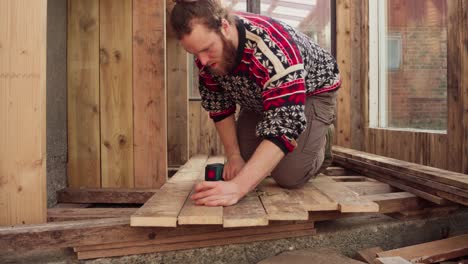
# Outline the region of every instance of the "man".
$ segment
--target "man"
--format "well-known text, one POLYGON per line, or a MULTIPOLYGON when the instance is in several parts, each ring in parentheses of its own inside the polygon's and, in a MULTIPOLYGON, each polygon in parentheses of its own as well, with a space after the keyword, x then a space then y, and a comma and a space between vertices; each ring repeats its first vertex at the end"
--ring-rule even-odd
POLYGON ((211 206, 228 206, 236 203, 270 174, 280 186, 287 188, 299 188, 320 171, 325 159, 327 137, 335 117, 336 91, 341 85, 339 72, 334 58, 303 34, 283 23, 268 17, 246 13, 230 13, 223 8, 219 0, 177 0, 171 14, 171 24, 181 44, 187 52, 194 54, 199 70, 199 87, 203 106, 209 113, 214 122, 225 149, 226 161, 223 174, 224 181, 198 183, 195 188, 195 194, 191 197, 196 203, 211 206), (236 123, 234 116, 236 105, 242 106, 236 123))

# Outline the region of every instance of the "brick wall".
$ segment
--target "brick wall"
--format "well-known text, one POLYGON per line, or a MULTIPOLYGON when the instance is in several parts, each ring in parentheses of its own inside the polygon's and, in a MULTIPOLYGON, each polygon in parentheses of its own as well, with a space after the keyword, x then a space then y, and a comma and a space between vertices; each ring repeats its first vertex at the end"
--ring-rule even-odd
POLYGON ((416 27, 412 28, 393 28, 389 29, 389 34, 394 35, 399 35, 401 38, 401 61, 399 69, 389 70, 388 74, 389 100, 389 126, 394 127, 405 127, 425 129, 446 129, 447 115, 447 49, 446 45, 447 41, 447 33, 445 28, 425 27, 416 27))

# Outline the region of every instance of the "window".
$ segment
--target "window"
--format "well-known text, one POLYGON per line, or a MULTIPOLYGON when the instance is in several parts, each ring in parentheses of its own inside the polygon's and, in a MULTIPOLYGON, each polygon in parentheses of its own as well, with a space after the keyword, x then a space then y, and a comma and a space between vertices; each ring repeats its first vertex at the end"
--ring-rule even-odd
POLYGON ((369 57, 370 61, 369 70, 370 89, 369 94, 369 113, 370 127, 405 129, 439 130, 446 130, 447 124, 447 0, 369 0, 369 36, 370 46, 369 57))

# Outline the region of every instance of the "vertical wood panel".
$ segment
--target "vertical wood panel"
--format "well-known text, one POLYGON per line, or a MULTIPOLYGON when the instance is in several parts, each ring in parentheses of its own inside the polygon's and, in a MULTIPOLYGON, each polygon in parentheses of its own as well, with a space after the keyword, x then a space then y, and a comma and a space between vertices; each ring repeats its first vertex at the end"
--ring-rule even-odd
POLYGON ((201 129, 200 118, 201 109, 200 102, 198 101, 189 101, 189 125, 190 129, 189 134, 189 156, 191 157, 200 153, 203 153, 200 151, 199 144, 199 139, 201 134, 200 127, 201 129))
POLYGON ((368 1, 352 0, 352 3, 350 7, 351 19, 350 23, 351 30, 350 28, 351 45, 350 49, 351 55, 351 67, 350 98, 349 102, 351 123, 350 121, 350 145, 352 149, 363 150, 363 139, 364 135, 363 124, 365 116, 363 114, 364 110, 361 103, 363 99, 361 86, 361 82, 366 80, 361 78, 361 68, 366 68, 363 61, 361 61, 362 56, 362 52, 367 52, 360 49, 362 46, 366 46, 366 42, 362 37, 361 30, 361 26, 364 22, 364 18, 361 14, 363 6, 362 2, 366 2, 368 1))
POLYGON ((132 100, 132 0, 100 0, 100 87, 101 93, 100 97, 101 117, 101 149, 102 187, 134 187, 133 154, 133 133, 132 100))
POLYGON ((68 121, 68 187, 101 187, 99 108, 99 0, 68 0, 68 52, 67 56, 68 72, 67 80, 68 84, 68 107, 67 111, 68 121))
POLYGON ((168 37, 167 42, 167 67, 168 107, 168 163, 172 166, 182 166, 188 159, 188 137, 189 133, 188 118, 188 55, 175 37, 168 37))
POLYGON ((133 83, 134 117, 134 167, 135 187, 142 188, 158 188, 164 184, 167 177, 166 102, 165 75, 164 18, 164 1, 156 0, 133 0, 133 83))
POLYGON ((461 55, 461 83, 463 98, 463 120, 464 137, 462 159, 463 163, 462 172, 468 175, 468 31, 467 33, 468 25, 468 1, 464 0, 466 1, 462 1, 462 10, 461 8, 462 16, 461 22, 459 28, 460 33, 462 34, 461 39, 462 40, 460 46, 462 54, 461 55))
POLYGON ((448 169, 454 171, 461 171, 463 162, 462 160, 463 146, 463 122, 459 122, 463 119, 463 96, 461 86, 461 39, 461 22, 460 11, 462 8, 462 0, 450 1, 447 1, 448 9, 448 23, 447 34, 448 38, 447 52, 448 56, 447 61, 447 77, 448 85, 447 89, 448 105, 448 126, 447 130, 448 140, 448 146, 447 161, 448 169))
POLYGON ((46 222, 46 44, 47 0, 41 0, 32 1, 26 0, 2 0, 0 4, 0 135, 0 225, 27 224, 46 222))
POLYGON ((344 147, 351 147, 351 143, 350 139, 351 135, 351 96, 352 80, 351 76, 352 64, 351 49, 352 45, 351 36, 351 10, 350 5, 352 0, 337 0, 337 38, 337 60, 342 80, 342 87, 339 92, 337 106, 337 125, 336 130, 337 144, 344 147))

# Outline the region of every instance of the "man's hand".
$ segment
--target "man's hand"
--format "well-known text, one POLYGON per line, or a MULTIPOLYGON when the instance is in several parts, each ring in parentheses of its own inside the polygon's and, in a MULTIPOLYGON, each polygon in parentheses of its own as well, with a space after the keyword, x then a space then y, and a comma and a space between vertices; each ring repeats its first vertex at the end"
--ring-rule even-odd
POLYGON ((240 154, 234 154, 229 157, 228 158, 226 163, 224 166, 223 174, 223 178, 226 182, 234 178, 244 166, 245 162, 243 158, 242 158, 240 154))
POLYGON ((232 181, 205 181, 200 183, 195 186, 195 193, 191 197, 192 201, 193 199, 197 205, 216 206, 227 206, 235 204, 246 194, 238 184, 232 181))

